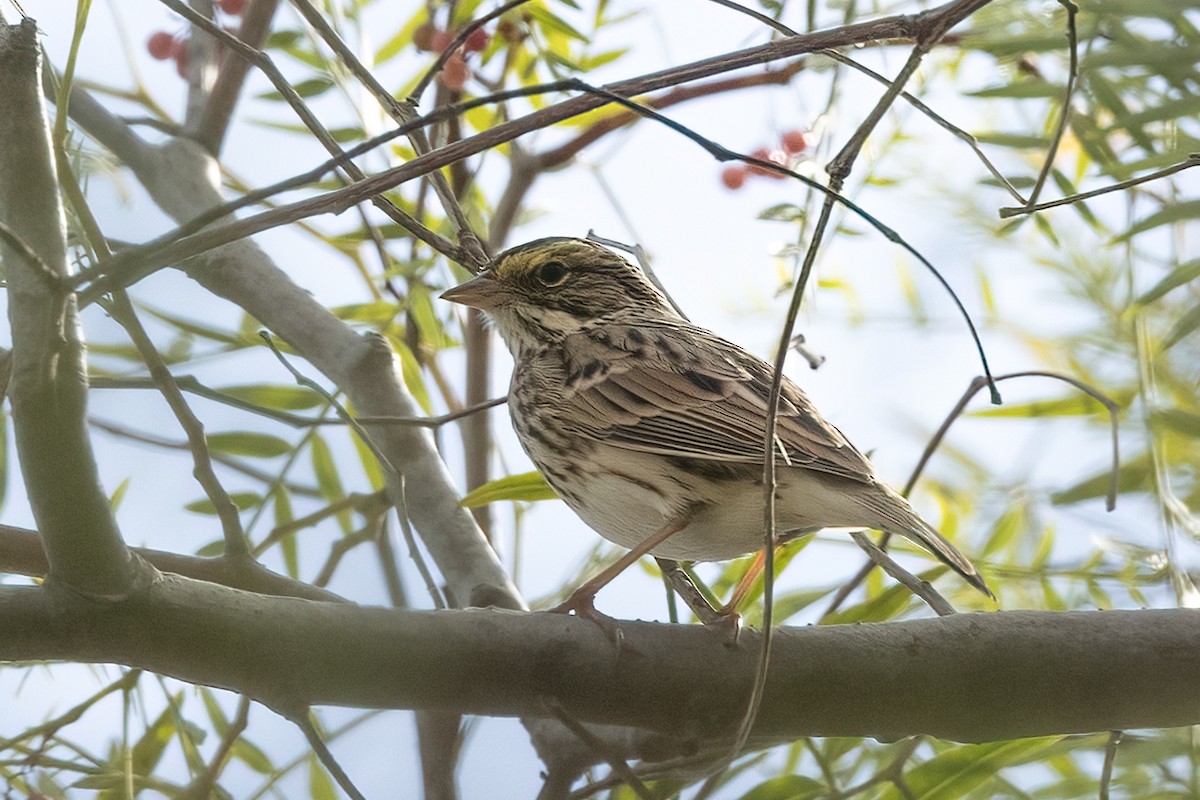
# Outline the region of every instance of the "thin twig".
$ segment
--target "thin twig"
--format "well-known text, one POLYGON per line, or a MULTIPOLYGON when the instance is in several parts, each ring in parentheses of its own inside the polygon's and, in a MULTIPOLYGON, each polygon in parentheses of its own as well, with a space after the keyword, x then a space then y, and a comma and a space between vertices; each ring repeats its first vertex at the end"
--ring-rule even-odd
MULTIPOLYGON (((272 419, 296 428, 307 428, 332 425, 347 425, 346 421, 341 419, 312 418, 260 406, 230 395, 219 390, 206 386, 193 376, 176 376, 176 382, 179 388, 210 400, 272 419)), ((478 405, 464 408, 442 415, 426 417, 373 416, 355 416, 360 424, 401 425, 435 428, 482 411, 504 404, 508 400, 506 395, 478 405)), ((134 377, 100 377, 91 377, 89 387, 95 389, 151 389, 156 388, 150 379, 134 377)))
POLYGON ((1185 160, 1176 164, 1143 176, 1122 181, 1101 188, 1038 204, 1018 207, 1002 207, 999 211, 1000 218, 1007 218, 1036 212, 1060 206, 1081 202, 1104 194, 1129 188, 1151 181, 1163 178, 1193 167, 1200 166, 1200 153, 1190 153, 1185 160))
POLYGON ((295 716, 292 720, 303 732, 312 750, 317 756, 321 763, 341 788, 353 800, 366 800, 365 795, 358 789, 333 755, 317 730, 310 717, 310 710, 295 716))
POLYGON ((470 22, 461 29, 455 37, 439 55, 431 66, 417 83, 410 96, 410 101, 414 107, 418 105, 424 92, 436 76, 442 69, 450 56, 458 50, 472 33, 492 20, 525 3, 530 0, 510 0, 492 11, 470 22))
POLYGON ((243 694, 239 699, 235 716, 222 736, 217 748, 205 769, 181 795, 185 798, 196 798, 196 800, 206 800, 213 795, 216 783, 222 771, 228 763, 233 747, 248 725, 248 718, 252 701, 243 694))
POLYGON ((212 503, 222 527, 226 557, 237 558, 250 556, 238 509, 216 475, 202 424, 192 411, 162 358, 137 316, 133 306, 126 293, 122 290, 113 293, 109 311, 113 318, 124 328, 146 364, 153 379, 186 435, 193 460, 193 474, 212 503))
MULTIPOLYGON (((701 135, 684 125, 632 100, 604 89, 577 82, 581 90, 596 93, 669 127, 702 147, 720 161, 738 160, 760 168, 796 179, 826 196, 826 206, 835 202, 847 208, 892 242, 907 251, 926 268, 946 291, 965 321, 979 356, 982 369, 987 378, 992 402, 998 406, 1001 402, 1000 394, 994 383, 981 339, 967 309, 942 273, 925 257, 894 230, 840 192, 840 183, 831 182, 830 186, 826 186, 781 164, 733 151, 701 135)), ((859 136, 857 142, 852 140, 830 164, 831 175, 837 172, 848 173, 850 159, 858 152, 852 145, 860 147, 866 136, 859 136)), ((871 118, 883 116, 872 114, 871 118)))
MULTIPOLYGON (((88 416, 89 425, 116 436, 157 447, 174 450, 190 451, 190 444, 185 440, 173 440, 140 431, 115 423, 88 416)), ((238 459, 218 453, 210 453, 212 459, 216 462, 263 483, 269 483, 275 480, 274 476, 269 474, 238 459)), ((288 491, 302 496, 316 498, 322 497, 318 487, 308 486, 288 482, 285 486, 288 491)))
MULTIPOLYGON (((269 56, 248 46, 178 0, 158 0, 193 24, 225 44, 234 53, 248 60, 259 68, 318 141, 335 157, 342 155, 341 147, 282 74, 269 56)), ((374 193, 366 198, 396 223, 437 250, 452 258, 457 256, 458 248, 421 224, 380 193, 374 193)), ((360 183, 367 177, 351 160, 340 166, 354 183, 360 183)))
MULTIPOLYGON (((976 138, 938 114, 922 101, 907 91, 902 91, 899 96, 939 126, 968 145, 983 165, 1002 187, 1018 202, 1023 204, 1027 201, 991 161, 982 150, 976 138)), ((835 50, 825 50, 822 54, 883 84, 890 82, 885 76, 835 50)))
POLYGON ((38 277, 46 281, 52 290, 59 292, 66 292, 70 290, 69 279, 55 271, 33 248, 28 242, 8 225, 0 220, 0 239, 33 268, 38 277))
MULTIPOLYGON (((398 102, 362 63, 309 0, 291 0, 292 4, 348 69, 372 95, 386 113, 401 124, 412 122, 416 115, 414 102, 398 102)), ((460 237, 460 246, 455 260, 466 259, 467 267, 476 272, 486 261, 486 254, 480 253, 479 241, 441 171, 433 171, 429 177, 447 215, 454 221, 460 237), (483 255, 483 261, 476 256, 483 255)), ((432 149, 423 128, 415 128, 407 135, 417 155, 423 155, 432 149)), ((356 176, 350 171, 356 181, 366 176, 361 172, 356 176)), ((405 214, 407 218, 419 225, 419 221, 405 214)))
POLYGON ((1118 748, 1123 738, 1123 731, 1115 730, 1110 732, 1106 745, 1104 762, 1100 778, 1098 798, 1102 800, 1108 800, 1110 786, 1118 748))
POLYGON ((1058 121, 1043 164, 1026 205, 1032 206, 1036 203, 1052 168, 1060 145, 1069 121, 1072 101, 1078 72, 1076 17, 1079 8, 1070 0, 1058 0, 1059 4, 1067 11, 1067 36, 1069 48, 1069 65, 1067 81, 1058 121))
POLYGON ((590 749, 605 760, 620 779, 642 800, 657 800, 657 795, 641 780, 620 755, 611 751, 602 740, 595 736, 582 724, 568 713, 556 699, 548 698, 543 701, 545 706, 558 720, 590 749))
POLYGON ((263 330, 260 335, 267 343, 271 350, 299 384, 312 389, 325 397, 340 418, 344 420, 354 431, 365 445, 399 486, 397 509, 401 526, 410 547, 410 554, 419 572, 425 581, 436 607, 443 608, 447 605, 442 602, 440 593, 430 571, 417 547, 408 517, 404 474, 393 465, 375 443, 366 431, 327 390, 298 371, 283 355, 278 349, 269 333, 263 330))
POLYGON ((874 563, 924 601, 940 616, 947 616, 958 612, 927 582, 916 577, 902 567, 876 545, 862 531, 854 531, 849 534, 874 563))
MULTIPOLYGON (((1078 389, 1104 405, 1109 414, 1112 446, 1112 466, 1106 498, 1106 510, 1114 511, 1119 487, 1119 405, 1105 394, 1078 379, 1058 373, 1034 370, 1007 374, 995 377, 996 382, 1025 377, 1044 377, 1065 382, 1078 389)), ((969 403, 979 391, 987 385, 983 378, 976 376, 972 381, 926 445, 901 494, 910 495, 922 472, 956 420, 961 417, 969 403)), ((875 563, 868 562, 838 590, 821 617, 826 618, 837 610, 870 573, 875 563)), ((876 546, 885 550, 891 538, 891 533, 883 532, 876 546)))
POLYGON ((686 320, 688 316, 674 299, 663 284, 652 267, 644 249, 640 244, 630 245, 596 235, 594 231, 589 229, 585 239, 624 252, 633 256, 644 273, 666 298, 672 307, 680 317, 686 320))
MULTIPOLYGON (((121 276, 107 275, 81 295, 81 302, 89 302, 113 284, 126 285, 164 266, 267 229, 323 213, 343 209, 429 172, 546 126, 603 106, 605 99, 592 95, 572 98, 499 125, 347 187, 302 202, 290 204, 190 236, 183 240, 165 245, 160 243, 150 252, 127 257, 138 266, 121 270, 121 276)), ((633 96, 767 61, 868 41, 912 35, 914 31, 937 29, 983 2, 958 0, 915 16, 893 16, 858 25, 794 37, 610 85, 609 91, 633 96)), ((463 104, 463 108, 549 91, 552 84, 562 90, 581 89, 578 82, 571 80, 546 85, 496 93, 487 99, 463 104)), ((420 122, 420 126, 431 124, 432 117, 445 114, 437 109, 420 122)), ((392 139, 403 132, 388 132, 392 139)), ((116 263, 104 267, 115 272, 116 263)))
POLYGON ((361 544, 375 540, 379 536, 381 527, 380 518, 368 521, 365 527, 360 530, 340 538, 333 542, 326 560, 312 581, 313 585, 323 588, 327 586, 345 555, 350 551, 361 544))

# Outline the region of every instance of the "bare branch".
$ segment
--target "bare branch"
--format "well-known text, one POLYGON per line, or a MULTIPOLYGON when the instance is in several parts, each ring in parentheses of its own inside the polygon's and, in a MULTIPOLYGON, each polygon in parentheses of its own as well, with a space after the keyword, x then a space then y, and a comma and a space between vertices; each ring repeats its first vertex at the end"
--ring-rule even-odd
MULTIPOLYGON (((625 646, 619 655, 594 623, 558 615, 486 611, 402 611, 265 597, 167 575, 124 604, 95 603, 41 587, 0 587, 0 660, 64 659, 133 665, 195 683, 235 689, 274 708, 296 708, 305 703, 362 707, 419 708, 503 716, 543 716, 548 696, 580 722, 629 725, 660 731, 658 756, 673 742, 682 754, 698 742, 731 740, 755 669, 760 633, 744 630, 740 647, 727 648, 723 634, 699 627, 622 621, 625 646), (679 663, 705 664, 704 669, 679 670, 679 663)), ((811 735, 870 736, 890 741, 920 732, 956 741, 986 741, 1052 734, 1188 725, 1200 723, 1200 611, 1175 609, 1090 612, 1010 612, 963 614, 911 621, 780 629, 752 743, 811 735)))
MULTIPOLYGON (((237 560, 192 556, 145 548, 131 548, 132 552, 159 570, 202 581, 260 594, 293 597, 326 602, 348 602, 336 594, 275 573, 251 560, 237 560)), ((8 526, 0 526, 0 572, 37 577, 46 576, 49 567, 38 532, 8 526)))
POLYGON ((8 308, 13 340, 11 396, 17 448, 33 513, 42 534, 53 576, 82 592, 111 597, 123 596, 133 588, 137 566, 124 545, 98 477, 86 425, 86 364, 74 296, 48 282, 42 270, 48 268, 64 279, 68 274, 64 213, 59 194, 46 113, 41 93, 36 24, 30 18, 15 26, 0 26, 0 154, 0 221, 38 256, 41 264, 31 264, 7 243, 2 247, 10 297, 8 308))

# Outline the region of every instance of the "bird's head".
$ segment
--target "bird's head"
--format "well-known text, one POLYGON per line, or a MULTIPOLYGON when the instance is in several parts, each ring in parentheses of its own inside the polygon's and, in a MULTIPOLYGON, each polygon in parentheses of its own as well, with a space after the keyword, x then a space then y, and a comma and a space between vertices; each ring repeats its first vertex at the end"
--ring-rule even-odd
POLYGON ((562 236, 536 240, 513 248, 497 256, 491 268, 471 280, 443 293, 441 298, 487 311, 512 352, 551 343, 599 324, 678 316, 667 301, 642 270, 607 248, 590 241, 562 236))

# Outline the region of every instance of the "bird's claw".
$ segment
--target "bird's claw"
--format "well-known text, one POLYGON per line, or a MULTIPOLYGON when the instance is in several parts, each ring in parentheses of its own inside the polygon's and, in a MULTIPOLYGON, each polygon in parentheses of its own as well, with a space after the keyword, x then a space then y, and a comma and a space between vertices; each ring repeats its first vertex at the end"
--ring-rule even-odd
POLYGON ((576 591, 564 601, 553 608, 549 609, 549 613, 570 614, 589 620, 601 628, 607 638, 620 650, 623 644, 623 633, 616 619, 597 610, 594 605, 595 593, 576 591))

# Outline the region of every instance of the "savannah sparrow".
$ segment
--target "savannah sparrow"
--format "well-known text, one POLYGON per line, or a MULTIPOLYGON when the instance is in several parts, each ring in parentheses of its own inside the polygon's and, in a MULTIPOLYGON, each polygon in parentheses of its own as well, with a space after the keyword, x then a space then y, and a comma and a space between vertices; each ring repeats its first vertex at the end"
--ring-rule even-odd
MULTIPOLYGON (((641 554, 676 560, 720 562, 761 549, 763 538, 763 446, 772 367, 736 345, 682 318, 641 270, 605 247, 579 238, 552 237, 515 247, 497 257, 491 269, 443 294, 442 298, 484 310, 493 320, 515 360, 508 401, 514 426, 524 448, 554 489, 581 518, 605 538, 641 554)), ((991 594, 972 564, 912 510, 906 500, 879 480, 872 465, 837 429, 822 418, 802 391, 785 377, 779 402, 776 439, 778 531, 797 533, 829 527, 862 527, 883 530, 915 541, 984 593, 991 594)), ((575 610, 591 610, 591 596, 616 573, 606 574, 582 587, 575 610)))

